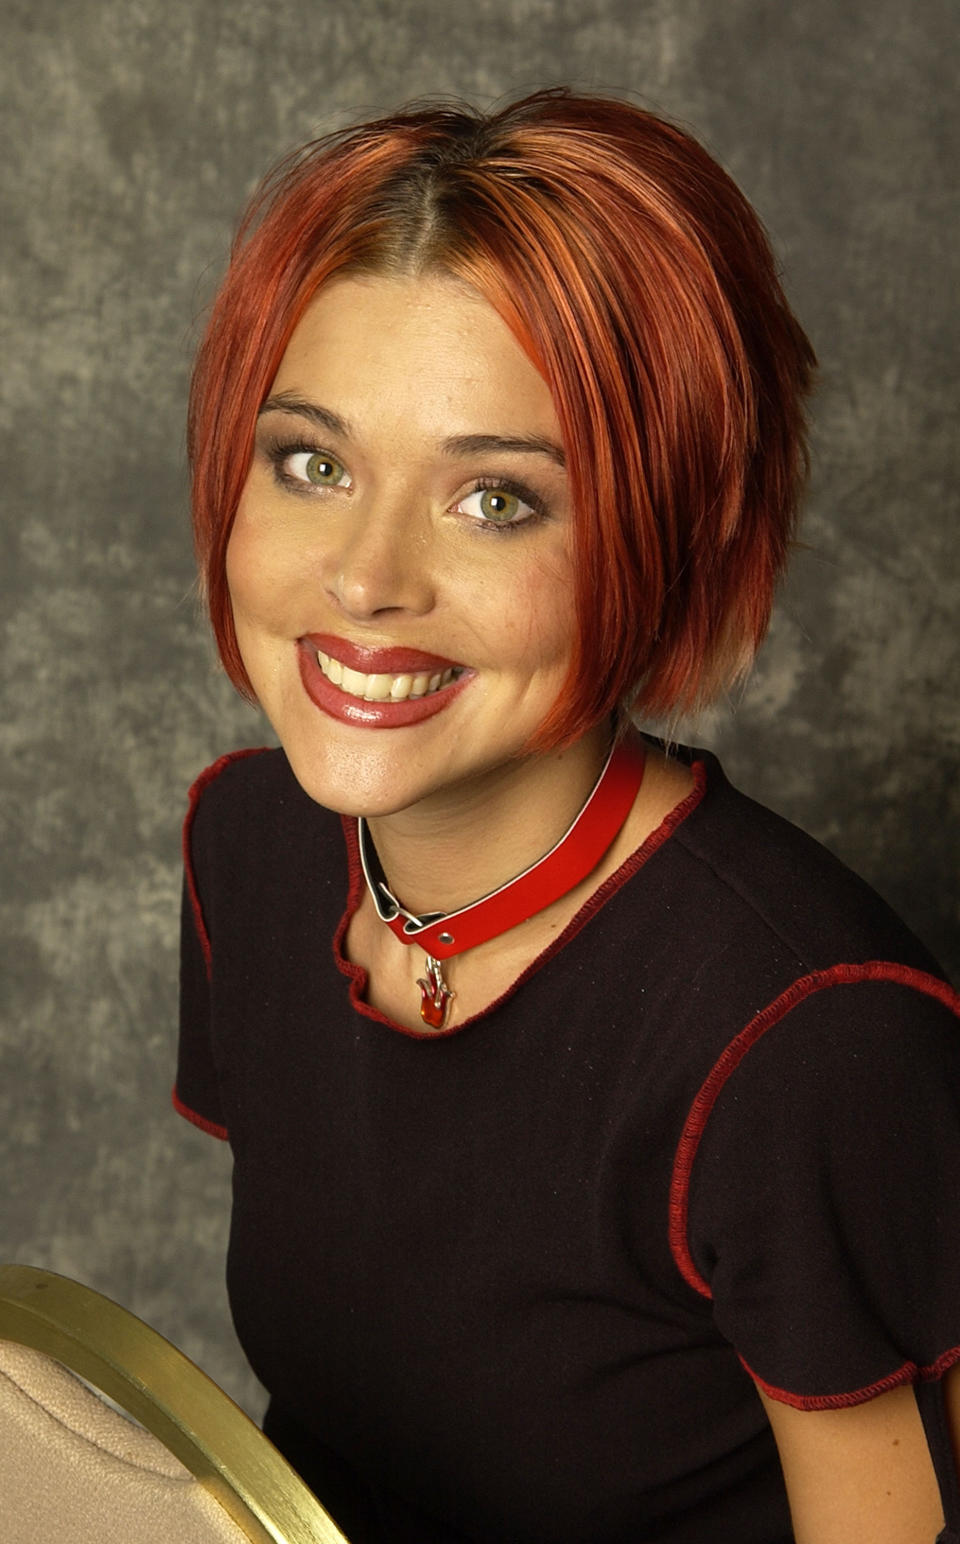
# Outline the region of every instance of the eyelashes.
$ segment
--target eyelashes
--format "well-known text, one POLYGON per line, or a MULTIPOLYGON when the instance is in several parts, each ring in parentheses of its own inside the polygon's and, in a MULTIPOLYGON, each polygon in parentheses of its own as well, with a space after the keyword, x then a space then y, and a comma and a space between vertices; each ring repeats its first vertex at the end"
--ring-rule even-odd
POLYGON ((275 480, 282 486, 298 491, 313 489, 351 487, 348 473, 339 458, 314 444, 298 441, 286 442, 268 442, 265 447, 266 455, 273 468, 275 480))
POLYGON ((490 476, 476 479, 472 490, 457 501, 456 507, 479 521, 480 525, 502 531, 515 530, 548 517, 549 511, 543 499, 525 484, 512 478, 499 478, 490 476), (476 501, 476 511, 466 508, 471 501, 476 501))
MULTIPOLYGON (((551 512, 546 499, 526 483, 512 476, 484 475, 473 480, 473 486, 450 506, 453 511, 466 514, 478 529, 503 534, 529 528, 550 517, 551 512)), ((353 482, 348 471, 339 457, 315 443, 298 439, 266 441, 261 448, 272 469, 276 484, 287 490, 310 498, 328 491, 352 492, 353 482)))

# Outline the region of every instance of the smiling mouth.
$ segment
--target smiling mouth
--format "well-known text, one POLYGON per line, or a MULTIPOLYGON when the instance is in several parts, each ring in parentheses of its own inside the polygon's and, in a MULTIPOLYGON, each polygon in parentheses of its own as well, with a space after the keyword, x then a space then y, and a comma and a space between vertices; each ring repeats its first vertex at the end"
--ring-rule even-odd
POLYGON ((316 650, 316 659, 325 678, 347 695, 368 702, 403 702, 429 696, 449 685, 464 674, 464 667, 454 666, 432 673, 365 674, 344 665, 337 659, 321 650, 316 650))

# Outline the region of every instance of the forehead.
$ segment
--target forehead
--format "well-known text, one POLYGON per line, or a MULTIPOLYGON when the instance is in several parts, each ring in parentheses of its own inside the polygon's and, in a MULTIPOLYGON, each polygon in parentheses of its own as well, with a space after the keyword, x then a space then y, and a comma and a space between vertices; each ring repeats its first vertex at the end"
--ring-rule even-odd
POLYGON ((382 429, 398 422, 431 434, 519 433, 559 436, 556 415, 548 386, 492 306, 479 293, 460 281, 446 276, 392 277, 354 275, 329 281, 312 300, 292 335, 270 393, 291 393, 321 404, 349 422, 382 429))

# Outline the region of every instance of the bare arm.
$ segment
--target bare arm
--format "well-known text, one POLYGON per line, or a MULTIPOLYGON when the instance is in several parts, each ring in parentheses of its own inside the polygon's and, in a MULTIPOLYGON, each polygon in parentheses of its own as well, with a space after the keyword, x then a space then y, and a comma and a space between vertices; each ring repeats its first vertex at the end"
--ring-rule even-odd
MULTIPOLYGON (((937 1482, 912 1389, 898 1388, 860 1405, 836 1411, 802 1411, 760 1394, 775 1436, 785 1476, 797 1544, 933 1544, 944 1522, 937 1482)), ((955 1440, 960 1427, 960 1370, 959 1366, 946 1375, 946 1398, 955 1440)))

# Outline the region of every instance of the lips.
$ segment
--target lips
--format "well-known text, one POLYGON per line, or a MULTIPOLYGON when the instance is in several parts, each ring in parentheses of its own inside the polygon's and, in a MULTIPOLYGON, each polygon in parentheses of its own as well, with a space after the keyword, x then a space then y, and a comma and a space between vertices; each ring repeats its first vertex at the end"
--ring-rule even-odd
POLYGON ((426 652, 399 647, 377 648, 354 644, 331 635, 309 634, 298 640, 298 660, 302 682, 313 703, 327 714, 343 722, 371 728, 407 727, 443 711, 472 677, 473 672, 455 662, 426 652))
POLYGON ((414 674, 423 673, 432 674, 451 668, 461 668, 456 661, 413 649, 396 646, 381 648, 357 644, 333 635, 308 634, 301 641, 337 659, 342 665, 366 675, 378 673, 398 674, 407 673, 414 674))

